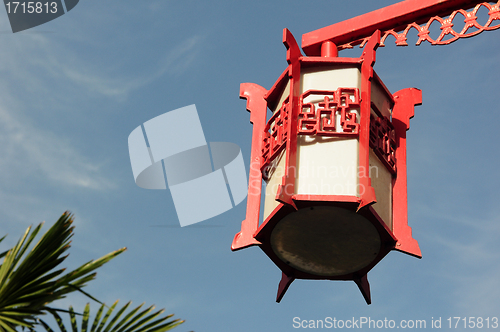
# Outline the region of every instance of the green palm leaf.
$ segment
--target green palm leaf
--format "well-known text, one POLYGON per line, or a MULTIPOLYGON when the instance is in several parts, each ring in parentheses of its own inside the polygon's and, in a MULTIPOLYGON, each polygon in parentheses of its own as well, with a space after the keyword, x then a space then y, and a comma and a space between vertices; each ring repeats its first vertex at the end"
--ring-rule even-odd
MULTIPOLYGON (((127 303, 122 307, 112 316, 115 309, 119 301, 116 301, 107 311, 103 318, 102 314, 106 306, 103 303, 98 310, 93 322, 90 332, 162 332, 170 330, 185 322, 182 320, 176 319, 165 322, 173 317, 173 315, 168 315, 161 318, 156 318, 160 315, 163 314, 164 310, 153 312, 155 306, 151 306, 139 312, 143 304, 133 309, 121 319, 120 319, 129 306, 131 302, 127 303)), ((56 311, 50 310, 61 332, 65 332, 69 331, 76 332, 87 332, 87 327, 89 323, 90 304, 86 304, 82 317, 81 330, 78 330, 77 318, 71 306, 69 310, 71 329, 65 327, 61 318, 56 311)), ((54 332, 47 323, 41 320, 40 322, 47 332, 54 332)))
POLYGON ((67 257, 66 253, 70 246, 70 240, 73 235, 73 216, 66 211, 53 226, 44 234, 32 248, 28 250, 42 228, 43 222, 33 229, 29 227, 14 247, 0 255, 3 261, 0 267, 0 332, 9 331, 15 331, 16 325, 32 329, 37 316, 50 309, 50 303, 59 299, 64 298, 66 294, 79 290, 96 277, 95 270, 125 250, 124 248, 108 254, 94 261, 89 262, 72 271, 65 273, 65 269, 58 267, 67 257))

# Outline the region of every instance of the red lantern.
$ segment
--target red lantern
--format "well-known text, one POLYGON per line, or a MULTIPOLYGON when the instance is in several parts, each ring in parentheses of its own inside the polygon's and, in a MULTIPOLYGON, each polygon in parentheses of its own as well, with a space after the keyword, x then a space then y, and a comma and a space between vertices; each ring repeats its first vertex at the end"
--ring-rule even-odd
POLYGON ((391 94, 373 69, 377 48, 380 42, 380 31, 375 32, 366 44, 361 58, 347 58, 337 57, 336 45, 326 42, 321 45, 321 56, 303 56, 292 34, 285 28, 282 41, 286 45, 288 66, 270 90, 251 83, 241 84, 240 97, 246 99, 253 130, 249 186, 246 217, 232 244, 232 251, 255 245, 259 246, 283 272, 276 299, 278 303, 294 279, 354 280, 367 302, 371 302, 367 274, 390 250, 397 250, 421 258, 421 253, 417 241, 413 239, 407 221, 406 133, 409 128, 409 120, 414 114, 414 106, 421 104, 421 90, 411 88, 391 94), (264 202, 263 223, 259 222, 263 179, 266 183, 264 202), (272 114, 267 116, 268 108, 272 114))

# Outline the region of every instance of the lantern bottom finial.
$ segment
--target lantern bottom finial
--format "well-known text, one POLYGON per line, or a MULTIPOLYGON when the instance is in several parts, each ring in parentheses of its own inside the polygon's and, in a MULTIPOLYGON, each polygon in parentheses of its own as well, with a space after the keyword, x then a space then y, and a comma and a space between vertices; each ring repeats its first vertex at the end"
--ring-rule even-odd
POLYGON ((289 276, 282 272, 282 278, 279 284, 278 289, 277 297, 276 302, 278 302, 279 303, 288 289, 291 284, 295 279, 293 276, 289 276))
POLYGON ((370 288, 368 280, 366 273, 364 276, 358 279, 354 279, 354 280, 362 294, 365 300, 368 305, 371 304, 371 299, 370 288))

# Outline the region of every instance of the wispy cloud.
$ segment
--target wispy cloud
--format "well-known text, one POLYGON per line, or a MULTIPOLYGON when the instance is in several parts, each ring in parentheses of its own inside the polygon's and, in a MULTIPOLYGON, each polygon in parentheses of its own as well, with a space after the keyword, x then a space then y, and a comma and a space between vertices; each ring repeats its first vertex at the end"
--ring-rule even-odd
MULTIPOLYGON (((189 38, 167 51, 162 58, 158 59, 157 65, 148 67, 148 71, 134 77, 117 67, 107 71, 105 63, 97 65, 70 49, 43 35, 31 34, 9 39, 6 46, 0 50, 0 57, 5 60, 0 63, 0 69, 5 73, 0 80, 0 152, 3 156, 0 160, 0 181, 5 183, 13 179, 18 182, 32 177, 71 187, 95 189, 99 190, 113 188, 114 184, 103 173, 103 165, 78 151, 64 135, 45 129, 42 123, 35 122, 29 111, 32 105, 37 105, 41 101, 46 105, 50 105, 49 113, 56 109, 65 110, 71 98, 77 98, 74 90, 85 91, 84 95, 94 98, 99 96, 123 98, 132 91, 149 84, 165 74, 178 75, 188 68, 196 58, 202 38, 198 36, 189 38)), ((77 113, 86 111, 82 109, 72 110, 77 113)))
POLYGON ((155 70, 132 77, 125 77, 99 73, 99 69, 90 70, 74 63, 64 63, 61 68, 62 72, 70 81, 91 92, 101 94, 110 97, 118 96, 123 97, 132 91, 147 85, 166 74, 177 75, 182 74, 193 62, 199 54, 201 40, 201 36, 194 36, 185 40, 178 45, 167 51, 163 58, 159 59, 158 63, 155 70))
POLYGON ((93 189, 108 189, 114 185, 100 173, 100 166, 79 153, 76 149, 52 132, 46 131, 36 126, 28 119, 16 114, 14 109, 10 111, 0 105, 0 149, 2 157, 0 161, 0 178, 4 184, 14 177, 16 181, 25 180, 31 177, 45 180, 63 185, 93 189))
MULTIPOLYGON (((25 34, 15 38, 6 39, 5 47, 0 50, 0 58, 4 59, 0 65, 0 69, 7 73, 11 80, 23 85, 26 90, 49 92, 51 88, 45 83, 50 79, 57 86, 65 90, 74 92, 76 88, 80 94, 83 91, 92 96, 114 97, 123 99, 129 93, 153 82, 164 75, 176 76, 185 72, 199 56, 204 39, 203 35, 194 35, 165 50, 163 56, 159 50, 162 46, 155 50, 157 57, 142 58, 143 54, 126 51, 133 54, 116 57, 116 54, 104 54, 99 64, 77 51, 82 48, 72 49, 54 39, 42 34, 25 34), (137 73, 130 69, 147 62, 148 66, 139 66, 147 69, 137 73)), ((90 53, 95 57, 105 45, 94 45, 90 53)))
POLYGON ((441 263, 436 273, 443 278, 448 280, 454 291, 452 295, 455 299, 449 302, 454 303, 454 308, 450 308, 450 312, 454 310, 456 315, 465 314, 472 316, 491 317, 497 315, 498 299, 500 295, 500 282, 498 278, 500 274, 500 267, 497 263, 500 259, 498 240, 500 233, 500 218, 493 216, 489 218, 482 218, 478 215, 477 219, 462 218, 462 220, 455 220, 451 227, 459 228, 459 233, 463 235, 458 238, 449 233, 428 235, 437 246, 432 249, 439 250, 438 257, 447 257, 441 263), (463 236, 464 231, 468 236, 463 236))

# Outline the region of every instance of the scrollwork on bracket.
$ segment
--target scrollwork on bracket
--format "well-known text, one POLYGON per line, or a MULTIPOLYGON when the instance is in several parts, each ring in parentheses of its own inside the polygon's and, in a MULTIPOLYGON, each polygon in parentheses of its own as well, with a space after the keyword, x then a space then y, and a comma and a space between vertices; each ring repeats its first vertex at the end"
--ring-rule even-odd
MULTIPOLYGON (((392 29, 383 31, 380 43, 380 47, 384 47, 387 37, 391 36, 395 37, 395 42, 397 46, 408 46, 407 39, 407 35, 412 28, 418 31, 419 40, 415 43, 418 47, 423 41, 427 41, 434 45, 447 45, 461 38, 466 38, 474 36, 484 31, 490 31, 500 28, 500 24, 491 26, 494 21, 500 21, 500 0, 496 4, 492 4, 485 2, 479 4, 469 11, 461 9, 453 11, 447 18, 436 16, 431 17, 425 24, 420 25, 414 22, 407 25, 404 30, 397 30, 392 29), (481 7, 485 7, 488 11, 489 19, 483 26, 477 20, 477 13, 481 7), (460 32, 455 31, 453 22, 459 13, 464 17, 465 24, 460 32), (435 22, 440 23, 441 34, 434 40, 430 35, 430 26, 435 22), (472 28, 476 28, 476 31, 468 31, 472 28), (444 38, 451 35, 451 38, 444 38)), ((349 43, 338 46, 338 50, 353 48, 353 45, 360 44, 360 47, 364 47, 369 38, 367 37, 362 39, 353 41, 349 43)))

